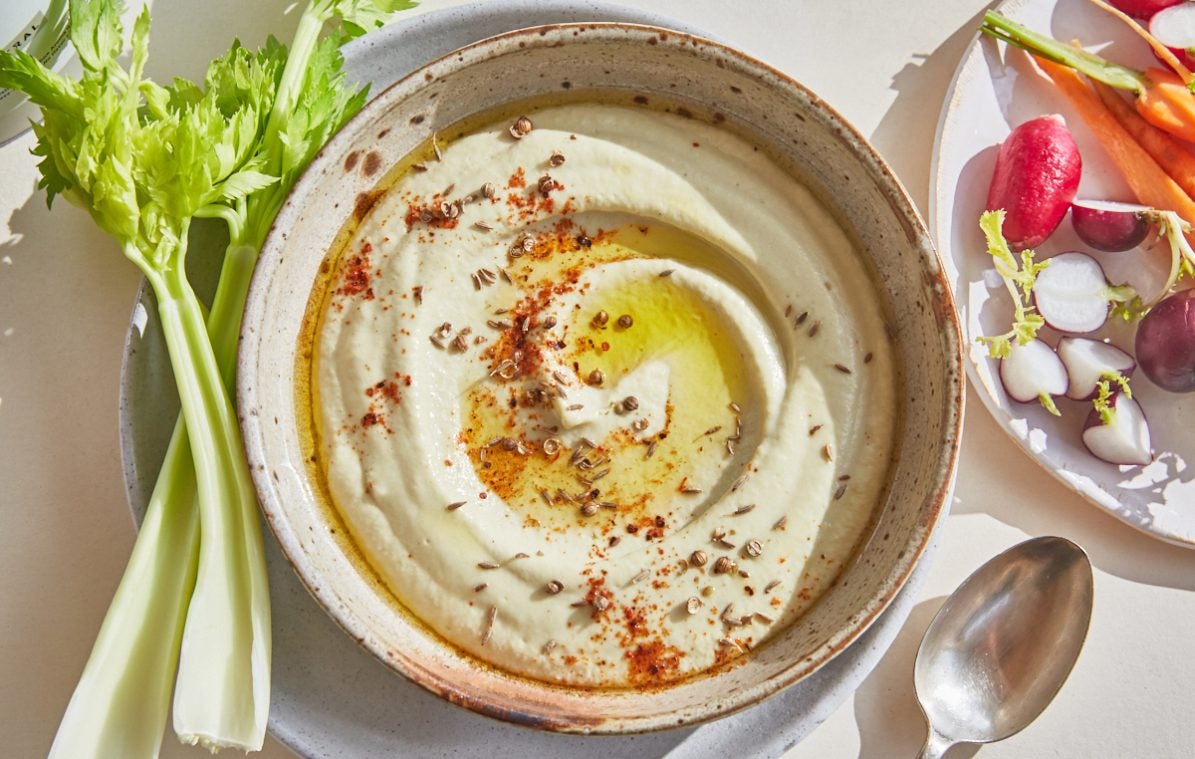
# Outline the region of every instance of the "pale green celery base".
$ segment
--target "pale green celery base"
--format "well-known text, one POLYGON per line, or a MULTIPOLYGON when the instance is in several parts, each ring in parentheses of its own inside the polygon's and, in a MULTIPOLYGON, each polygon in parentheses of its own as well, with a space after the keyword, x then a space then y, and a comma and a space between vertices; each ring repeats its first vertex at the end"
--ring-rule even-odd
POLYGON ((197 576, 183 632, 174 702, 174 728, 182 742, 259 751, 263 743, 269 702, 270 618, 263 546, 254 493, 241 446, 239 430, 203 320, 199 303, 185 278, 181 261, 167 273, 147 273, 158 297, 159 311, 190 437, 197 479, 201 535, 197 576))
POLYGON ((69 703, 49 753, 50 759, 95 759, 157 757, 169 706, 185 613, 195 579, 199 538, 199 519, 195 502, 195 481, 186 430, 181 420, 177 423, 128 564, 105 617, 90 656, 69 703))

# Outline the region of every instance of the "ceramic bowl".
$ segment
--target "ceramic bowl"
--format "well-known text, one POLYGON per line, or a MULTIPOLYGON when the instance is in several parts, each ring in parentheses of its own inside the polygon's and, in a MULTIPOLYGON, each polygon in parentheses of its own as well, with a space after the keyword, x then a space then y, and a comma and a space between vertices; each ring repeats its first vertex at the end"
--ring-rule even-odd
POLYGON ((381 93, 327 145, 295 188, 267 240, 250 290, 240 347, 237 398, 247 452, 265 516, 294 569, 315 598, 348 633, 390 667, 443 698, 486 715, 537 728, 580 733, 631 733, 699 723, 748 706, 811 674, 856 639, 887 606, 912 571, 948 503, 961 433, 963 394, 960 331, 949 289, 925 227, 898 181, 865 139, 811 91, 779 72, 724 45, 670 31, 626 24, 583 24, 530 28, 484 40, 437 60, 381 93), (305 463, 296 411, 296 353, 312 287, 337 234, 389 167, 435 132, 469 116, 517 100, 549 95, 564 88, 577 92, 612 90, 659 97, 722 121, 792 165, 850 233, 870 269, 889 320, 900 383, 918 391, 903 393, 891 483, 871 530, 856 557, 811 611, 730 667, 654 690, 570 688, 510 675, 465 655, 406 614, 370 571, 350 539, 320 503, 305 463), (377 156, 369 161, 345 161, 352 154, 377 156))

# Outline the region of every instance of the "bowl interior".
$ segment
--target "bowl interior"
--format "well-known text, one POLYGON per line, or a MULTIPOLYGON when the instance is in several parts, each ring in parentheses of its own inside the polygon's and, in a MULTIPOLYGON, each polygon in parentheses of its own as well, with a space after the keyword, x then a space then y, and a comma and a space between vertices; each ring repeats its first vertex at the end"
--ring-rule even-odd
POLYGON ((617 733, 658 729, 722 716, 757 701, 810 674, 858 636, 885 607, 909 575, 948 499, 961 429, 962 389, 959 331, 951 299, 929 237, 901 186, 866 142, 814 94, 774 70, 716 43, 658 29, 622 24, 585 24, 544 27, 509 33, 454 52, 384 91, 326 147, 294 190, 267 241, 250 292, 241 347, 237 396, 246 446, 265 514, 285 553, 312 594, 355 639, 396 670, 449 700, 488 715, 540 728, 580 732, 617 733), (431 135, 476 113, 561 92, 593 92, 647 105, 664 98, 679 113, 723 123, 766 149, 805 180, 850 233, 873 274, 877 295, 885 305, 901 386, 920 390, 903 394, 890 485, 871 532, 855 559, 811 612, 732 667, 654 691, 570 689, 509 675, 468 658, 397 610, 395 600, 368 571, 344 529, 328 518, 306 466, 296 408, 295 356, 312 287, 339 231, 352 214, 366 214, 385 170, 431 135))

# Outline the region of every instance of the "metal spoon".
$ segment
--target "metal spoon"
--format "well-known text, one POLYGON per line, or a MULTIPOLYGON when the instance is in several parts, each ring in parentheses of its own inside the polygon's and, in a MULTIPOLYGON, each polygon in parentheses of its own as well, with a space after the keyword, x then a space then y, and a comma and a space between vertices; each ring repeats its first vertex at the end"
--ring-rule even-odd
POLYGON ((1056 537, 1042 537, 1023 542, 994 557, 970 576, 945 602, 927 629, 916 658, 915 688, 928 725, 928 736, 919 759, 940 759, 955 743, 986 743, 1005 739, 1026 727, 1052 700, 1068 676, 1084 642, 1091 615, 1093 592, 1092 568, 1085 552, 1071 541, 1056 537))

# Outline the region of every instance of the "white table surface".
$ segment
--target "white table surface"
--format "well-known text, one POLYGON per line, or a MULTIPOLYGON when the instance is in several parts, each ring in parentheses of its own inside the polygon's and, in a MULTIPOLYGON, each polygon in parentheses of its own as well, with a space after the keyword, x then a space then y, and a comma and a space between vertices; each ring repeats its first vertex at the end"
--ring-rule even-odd
MULTIPOLYGON (((22 758, 45 755, 132 545, 133 530, 125 500, 118 447, 116 405, 121 349, 139 275, 83 213, 64 203, 47 213, 26 137, 0 150, 0 684, 0 755, 22 758)), ((911 682, 914 653, 923 631, 946 595, 986 558, 1029 536, 1064 535, 1086 547, 1096 568, 1096 605, 1086 647, 1064 690, 1033 726, 1001 744, 956 748, 950 756, 1017 757, 1191 757, 1195 745, 1195 553, 1148 538, 1097 510, 1042 471, 1006 438, 971 392, 956 497, 920 600, 893 647, 855 694, 785 759, 852 757, 879 759, 914 755, 924 733, 911 682)), ((734 3, 705 0, 623 0, 706 28, 801 80, 823 96, 875 143, 925 213, 933 137, 938 111, 955 66, 977 25, 984 0, 775 0, 734 3)), ((291 0, 155 0, 149 74, 199 77, 208 60, 225 50, 234 31, 251 47, 271 32, 288 37, 296 16, 291 0)), ((204 751, 180 747, 170 735, 161 754, 169 758, 206 756, 204 751)), ((269 739, 262 759, 293 756, 269 739)), ((427 0, 423 12, 459 2, 427 0)))

